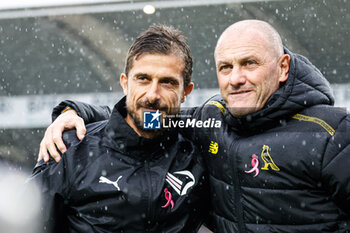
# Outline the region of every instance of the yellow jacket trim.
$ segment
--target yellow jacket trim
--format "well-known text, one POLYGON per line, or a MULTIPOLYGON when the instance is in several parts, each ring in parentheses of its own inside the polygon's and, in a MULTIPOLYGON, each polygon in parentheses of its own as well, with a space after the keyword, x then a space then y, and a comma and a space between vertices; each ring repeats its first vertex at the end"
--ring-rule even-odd
POLYGON ((303 121, 313 122, 321 126, 322 127, 332 136, 335 134, 335 131, 331 126, 321 119, 314 117, 304 115, 300 114, 295 114, 297 115, 292 116, 292 118, 297 119, 303 121))
POLYGON ((210 101, 205 104, 207 105, 214 105, 220 109, 223 115, 224 115, 225 111, 225 108, 220 102, 216 101, 210 101))

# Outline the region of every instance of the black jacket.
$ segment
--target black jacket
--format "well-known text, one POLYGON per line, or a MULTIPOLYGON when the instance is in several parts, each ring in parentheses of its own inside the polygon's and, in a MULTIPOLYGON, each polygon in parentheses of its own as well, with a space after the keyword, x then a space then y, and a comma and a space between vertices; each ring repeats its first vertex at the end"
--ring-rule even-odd
POLYGON ((302 233, 313 232, 350 232, 350 118, 344 109, 332 107, 334 101, 328 83, 322 75, 307 59, 285 50, 291 57, 289 76, 287 82, 272 95, 263 109, 257 112, 241 118, 235 118, 227 110, 220 96, 214 97, 201 107, 193 111, 194 117, 202 119, 215 118, 225 122, 220 129, 196 129, 191 134, 197 145, 201 146, 210 175, 211 202, 215 204, 211 213, 215 232, 298 232, 302 233), (211 148, 214 144, 218 149, 213 152, 211 148))
MULTIPOLYGON (((214 232, 298 232, 302 233, 313 232, 350 232, 350 118, 344 109, 332 107, 334 102, 329 84, 320 72, 305 57, 284 50, 291 56, 289 78, 270 98, 264 108, 257 112, 241 118, 235 118, 227 110, 220 96, 213 97, 202 106, 188 111, 194 118, 205 120, 211 118, 223 121, 222 128, 204 128, 186 129, 185 133, 201 148, 203 157, 208 167, 212 207, 211 218, 214 232)), ((90 106, 86 106, 79 111, 93 113, 90 106)))
POLYGON ((61 232, 197 232, 207 213, 207 188, 204 171, 198 158, 196 150, 192 143, 184 138, 174 130, 167 131, 161 136, 154 139, 140 138, 124 120, 126 113, 124 98, 115 107, 109 120, 87 125, 87 134, 81 142, 76 139, 75 132, 69 132, 64 135, 65 143, 69 143, 69 148, 59 163, 51 162, 47 164, 42 162, 36 166, 33 173, 32 180, 41 183, 43 195, 43 213, 48 231, 61 232))

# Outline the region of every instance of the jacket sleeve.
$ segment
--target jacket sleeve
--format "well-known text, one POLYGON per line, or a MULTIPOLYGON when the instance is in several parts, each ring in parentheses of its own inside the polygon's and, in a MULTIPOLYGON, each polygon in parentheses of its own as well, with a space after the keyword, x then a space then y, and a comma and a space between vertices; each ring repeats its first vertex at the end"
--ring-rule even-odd
POLYGON ((54 121, 61 113, 64 108, 68 106, 72 108, 77 111, 78 115, 83 118, 83 119, 86 125, 87 124, 99 121, 108 119, 111 113, 110 107, 106 106, 97 106, 77 101, 67 100, 65 100, 58 105, 53 109, 52 116, 52 121, 54 121))
POLYGON ((76 145, 80 143, 80 140, 76 138, 76 130, 70 130, 63 134, 64 143, 67 145, 68 149, 66 153, 62 154, 60 163, 56 163, 51 157, 49 163, 46 163, 41 159, 34 168, 31 177, 28 179, 28 183, 33 182, 40 187, 41 193, 41 217, 43 221, 43 229, 47 232, 67 232, 67 225, 65 215, 64 213, 67 213, 67 204, 69 200, 69 196, 70 188, 74 182, 77 174, 80 173, 79 169, 75 166, 74 159, 75 158, 74 154, 76 150, 76 145))
POLYGON ((69 186, 69 175, 67 171, 67 165, 66 160, 63 154, 62 159, 59 163, 57 163, 51 159, 47 164, 42 160, 36 165, 33 171, 32 176, 27 180, 29 186, 31 182, 35 183, 40 187, 41 193, 41 215, 43 227, 44 232, 66 232, 67 225, 64 216, 65 208, 65 203, 67 199, 68 190, 69 186))
MULTIPOLYGON (((200 120, 204 121, 209 119, 210 118, 216 118, 217 114, 221 114, 221 112, 225 107, 219 102, 222 102, 222 99, 220 95, 215 95, 207 100, 201 106, 197 107, 182 109, 180 113, 181 119, 185 121, 188 120, 193 120, 197 121, 200 120)), ((182 135, 198 144, 199 142, 199 145, 201 141, 200 137, 201 137, 205 134, 205 130, 202 129, 204 128, 190 127, 183 127, 185 128, 180 128, 182 135)))
MULTIPOLYGON (((187 120, 197 119, 196 120, 200 118, 200 107, 195 107, 193 108, 181 109, 180 114, 179 113, 181 120, 182 120, 186 121, 187 120)), ((182 127, 184 128, 180 128, 180 131, 183 136, 192 141, 194 141, 195 135, 195 128, 189 127, 182 127)))
POLYGON ((324 156, 322 166, 322 177, 321 177, 323 184, 330 193, 332 199, 338 206, 341 209, 350 217, 350 117, 348 114, 340 123, 335 133, 328 143, 324 156))

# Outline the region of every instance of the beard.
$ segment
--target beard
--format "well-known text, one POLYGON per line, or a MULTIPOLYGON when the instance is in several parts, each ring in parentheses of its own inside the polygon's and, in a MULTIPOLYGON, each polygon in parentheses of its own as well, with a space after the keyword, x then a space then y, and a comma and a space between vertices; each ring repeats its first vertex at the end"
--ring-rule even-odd
POLYGON ((134 122, 136 127, 140 130, 143 131, 152 132, 158 132, 161 130, 159 129, 144 129, 143 126, 143 122, 142 115, 140 116, 137 112, 138 109, 142 108, 146 108, 156 110, 154 111, 158 110, 163 113, 168 114, 169 109, 167 105, 161 105, 158 100, 152 103, 147 100, 143 101, 138 101, 135 108, 130 104, 126 104, 127 112, 130 115, 134 122))

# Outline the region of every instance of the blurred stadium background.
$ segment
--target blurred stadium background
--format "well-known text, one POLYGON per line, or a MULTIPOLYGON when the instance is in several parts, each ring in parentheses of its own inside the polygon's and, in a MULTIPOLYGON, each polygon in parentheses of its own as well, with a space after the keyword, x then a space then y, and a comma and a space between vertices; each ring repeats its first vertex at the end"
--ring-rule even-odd
POLYGON ((37 0, 17 1, 13 0, 0 2, 0 163, 13 170, 30 171, 35 164, 40 140, 51 119, 50 114, 53 107, 63 99, 75 99, 96 104, 106 104, 112 106, 122 95, 118 77, 123 70, 126 52, 135 37, 152 24, 162 23, 175 26, 183 31, 188 38, 194 57, 194 65, 193 80, 195 84, 195 91, 187 101, 186 106, 196 106, 213 94, 218 93, 213 54, 217 38, 225 28, 236 21, 244 19, 260 19, 270 22, 280 33, 286 46, 293 51, 305 55, 317 66, 333 86, 337 106, 350 107, 350 47, 349 43, 350 21, 350 0, 279 0, 270 1, 236 0, 184 0, 134 1, 109 0, 43 1, 37 0))

